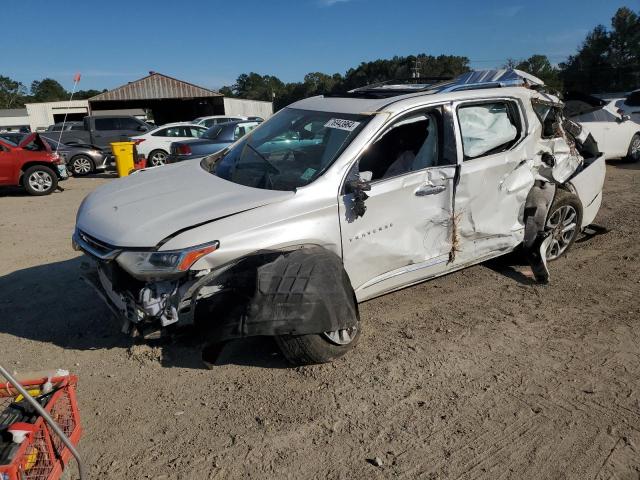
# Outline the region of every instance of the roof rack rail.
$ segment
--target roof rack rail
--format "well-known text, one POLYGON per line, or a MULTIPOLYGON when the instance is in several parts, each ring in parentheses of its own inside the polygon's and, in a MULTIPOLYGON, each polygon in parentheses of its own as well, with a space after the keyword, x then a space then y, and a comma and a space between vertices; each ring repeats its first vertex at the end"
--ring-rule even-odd
POLYGON ((346 92, 342 92, 327 94, 324 97, 361 98, 370 98, 375 99, 380 98, 384 98, 425 91, 432 89, 436 85, 445 82, 451 81, 454 77, 434 76, 432 77, 420 77, 408 79, 395 79, 379 82, 350 90, 346 92))
POLYGON ((536 77, 520 70, 512 69, 495 69, 491 70, 470 71, 455 78, 445 77, 425 77, 401 81, 393 80, 378 83, 354 89, 344 93, 324 95, 330 97, 359 98, 380 99, 416 93, 437 93, 519 86, 530 88, 539 89, 544 87, 544 82, 536 77))

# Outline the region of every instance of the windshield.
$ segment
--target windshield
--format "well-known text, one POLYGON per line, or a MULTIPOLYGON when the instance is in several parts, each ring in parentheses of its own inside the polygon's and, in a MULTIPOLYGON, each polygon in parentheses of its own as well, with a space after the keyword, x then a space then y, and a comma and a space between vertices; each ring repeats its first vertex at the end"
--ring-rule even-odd
POLYGON ((350 114, 310 111, 287 108, 283 110, 235 145, 213 165, 212 173, 228 181, 255 188, 290 191, 308 184, 320 176, 357 135, 369 120, 370 116, 350 114))

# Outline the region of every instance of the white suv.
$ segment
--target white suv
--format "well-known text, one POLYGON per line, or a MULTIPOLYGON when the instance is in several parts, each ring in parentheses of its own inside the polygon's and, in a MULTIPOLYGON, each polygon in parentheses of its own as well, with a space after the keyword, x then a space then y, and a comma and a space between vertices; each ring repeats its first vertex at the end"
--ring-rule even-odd
POLYGON ((601 203, 605 166, 592 139, 561 117, 562 103, 543 89, 542 81, 516 70, 468 73, 452 81, 433 85, 382 85, 355 90, 340 96, 314 97, 289 106, 225 150, 195 162, 184 162, 110 182, 89 195, 79 209, 73 243, 95 260, 97 268, 87 277, 123 323, 123 329, 151 338, 193 324, 214 351, 227 339, 256 335, 274 335, 285 356, 295 364, 325 362, 345 353, 356 343, 361 330, 357 303, 523 248, 539 281, 547 281, 546 262, 564 254, 583 228, 594 219, 601 203))

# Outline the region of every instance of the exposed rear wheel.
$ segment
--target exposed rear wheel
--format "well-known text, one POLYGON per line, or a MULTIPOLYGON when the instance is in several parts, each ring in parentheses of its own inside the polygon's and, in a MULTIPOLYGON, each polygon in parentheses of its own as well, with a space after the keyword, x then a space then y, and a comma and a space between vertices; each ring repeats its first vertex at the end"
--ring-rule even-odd
POLYGON ((165 165, 168 154, 165 151, 161 150, 153 150, 149 155, 149 162, 150 166, 156 166, 165 165))
POLYGON ((549 212, 545 226, 545 230, 551 234, 551 240, 546 255, 548 261, 556 260, 566 253, 574 242, 581 229, 582 217, 582 206, 578 197, 564 190, 558 190, 549 212))
POLYGON ((627 160, 634 162, 640 162, 640 134, 635 134, 632 138, 628 149, 627 160))
POLYGON ((57 186, 58 182, 57 176, 52 169, 46 166, 37 165, 27 169, 23 176, 23 184, 28 193, 35 196, 47 195, 53 192, 57 186))

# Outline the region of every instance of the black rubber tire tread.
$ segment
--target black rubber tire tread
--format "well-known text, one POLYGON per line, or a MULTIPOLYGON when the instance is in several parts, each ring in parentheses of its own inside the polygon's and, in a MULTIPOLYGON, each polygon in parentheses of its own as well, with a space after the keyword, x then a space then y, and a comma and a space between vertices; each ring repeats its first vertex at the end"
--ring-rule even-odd
POLYGON ((358 343, 361 329, 359 324, 358 329, 352 342, 347 345, 336 345, 332 343, 322 335, 317 334, 297 336, 278 336, 274 337, 276 342, 284 357, 293 365, 310 365, 330 362, 344 355, 348 352, 358 343))
POLYGON ((70 170, 73 176, 82 176, 91 174, 95 172, 95 164, 93 160, 88 156, 83 154, 78 154, 71 158, 70 162, 69 163, 70 170), (91 169, 90 172, 86 173, 76 173, 74 169, 74 162, 79 158, 85 158, 89 161, 91 165, 91 169))
POLYGON ((636 159, 633 158, 631 152, 632 145, 634 141, 635 140, 640 137, 640 133, 636 133, 632 138, 629 145, 627 154, 626 159, 627 160, 634 163, 639 162, 640 162, 640 156, 636 159))
POLYGON ((556 210, 562 206, 569 205, 573 206, 575 208, 578 215, 577 223, 577 227, 568 247, 560 256, 550 261, 554 261, 565 256, 573 245, 581 230, 583 211, 582 204, 579 198, 574 194, 568 191, 559 188, 556 193, 555 197, 549 210, 547 217, 547 221, 556 210))
POLYGON ((36 165, 27 169, 24 173, 22 179, 23 186, 30 195, 37 196, 42 196, 50 194, 56 190, 58 182, 58 177, 55 171, 49 167, 41 165, 36 165), (42 192, 37 191, 32 189, 28 182, 29 175, 36 171, 45 171, 51 175, 52 181, 52 185, 50 189, 46 191, 42 192))
MULTIPOLYGON (((357 319, 357 330, 354 338, 348 345, 337 345, 333 343, 322 334, 292 335, 278 335, 274 337, 277 344, 283 355, 288 361, 294 365, 307 365, 325 363, 329 362, 344 355, 352 349, 358 342, 360 335, 361 329, 355 296, 352 289, 350 281, 346 272, 342 268, 342 284, 344 289, 348 291, 357 319)), ((325 257, 319 255, 317 261, 322 261, 325 257)), ((292 289, 295 284, 291 284, 292 289)))

